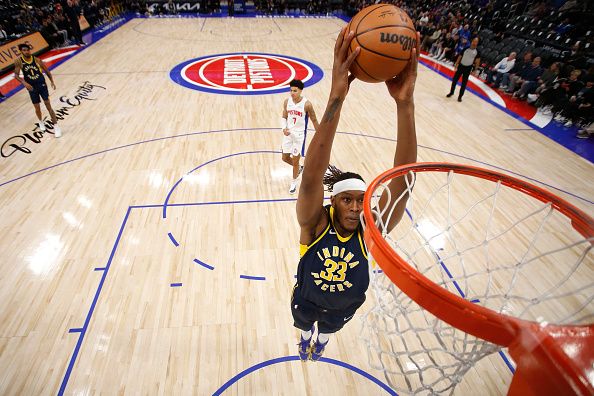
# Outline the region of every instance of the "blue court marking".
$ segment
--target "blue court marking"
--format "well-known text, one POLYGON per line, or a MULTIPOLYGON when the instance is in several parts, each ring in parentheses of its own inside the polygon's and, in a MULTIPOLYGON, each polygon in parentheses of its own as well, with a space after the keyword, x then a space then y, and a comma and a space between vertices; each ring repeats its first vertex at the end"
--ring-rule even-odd
MULTIPOLYGON (((261 150, 263 151, 247 151, 238 153, 230 154, 212 159, 200 165, 186 173, 186 176, 197 170, 205 166, 220 160, 242 155, 251 154, 261 154, 266 153, 280 154, 280 152, 278 151, 261 150)), ((183 180, 185 176, 176 181, 167 194, 163 205, 157 205, 157 207, 163 207, 163 212, 162 217, 167 219, 167 206, 173 206, 168 204, 170 198, 177 187, 183 180)), ((453 279, 453 277, 436 252, 437 256, 441 265, 450 278, 453 279)), ((452 282, 462 297, 466 299, 466 296, 456 281, 452 282)), ((176 247, 179 245, 170 233, 169 238, 173 240, 176 247)), ((356 136, 365 136, 365 135, 354 133, 345 133, 346 134, 356 136)), ((407 209, 408 216, 412 218, 410 214, 407 209)), ((386 140, 392 140, 394 139, 382 138, 386 140)), ((242 201, 252 203, 253 201, 242 201)), ((270 202, 270 200, 265 200, 265 202, 270 202)), ((186 203, 182 206, 188 206, 186 203)), ((294 200, 293 198, 288 200, 294 200)), ((233 203, 239 203, 238 201, 233 203)))
MULTIPOLYGON (((224 27, 223 30, 216 29, 212 29, 208 32, 213 36, 222 38, 215 41, 219 42, 234 42, 234 41, 230 40, 225 41, 221 39, 230 36, 224 27)), ((244 42, 249 42, 248 38, 252 38, 259 39, 265 36, 271 36, 273 32, 271 29, 259 29, 257 34, 242 36, 247 40, 244 42)), ((189 41, 209 41, 207 40, 186 40, 189 41)), ((259 40, 251 40, 256 42, 259 40)), ((240 40, 236 40, 235 42, 237 42, 240 40)))
POLYGON ((103 271, 107 269, 104 267, 97 267, 93 269, 95 270, 93 271, 103 271))
POLYGON ((306 112, 305 121, 304 137, 301 150, 301 157, 305 158, 306 154, 305 149, 307 138, 308 124, 309 120, 309 116, 306 112))
MULTIPOLYGON (((259 151, 253 151, 241 152, 227 155, 220 157, 215 158, 204 163, 189 171, 186 176, 203 167, 207 165, 218 161, 224 159, 231 158, 237 156, 249 154, 261 154, 265 153, 270 154, 280 154, 280 151, 261 150, 259 151)), ((162 215, 163 219, 167 217, 167 209, 169 200, 173 192, 177 187, 183 180, 184 176, 175 182, 172 188, 170 189, 162 206, 163 208, 162 215)))
MULTIPOLYGON (((300 361, 299 356, 287 356, 268 360, 260 363, 259 363, 244 370, 229 380, 213 393, 213 396, 219 396, 229 388, 243 378, 252 373, 263 368, 276 364, 294 361, 300 361)), ((397 396, 397 393, 391 389, 388 385, 372 375, 354 366, 344 362, 334 359, 322 357, 317 364, 321 362, 334 365, 348 369, 355 373, 360 375, 376 384, 389 394, 397 396)))
POLYGON ((196 258, 193 261, 198 264, 210 270, 214 270, 214 268, 213 266, 209 265, 202 261, 196 258))
POLYGON ((263 276, 256 276, 244 275, 240 275, 241 280, 242 279, 251 280, 256 280, 263 281, 267 279, 263 276))
MULTIPOLYGON (((453 277, 449 270, 441 258, 437 253, 437 252, 432 249, 431 249, 437 258, 441 266, 444 270, 450 279, 453 279, 453 277)), ((458 291, 461 296, 461 297, 466 298, 465 294, 460 287, 457 282, 458 281, 453 281, 453 283, 455 287, 458 291)), ((408 216, 410 220, 414 222, 412 215, 408 209, 409 208, 405 208, 405 212, 408 216)))
MULTIPOLYGON (((571 192, 544 182, 532 177, 530 177, 520 173, 512 171, 506 168, 491 164, 487 162, 478 160, 467 156, 419 144, 418 147, 453 156, 454 157, 463 159, 488 167, 492 168, 501 172, 516 176, 527 180, 534 183, 537 183, 548 188, 558 191, 590 204, 594 204, 594 201, 588 198, 583 197, 571 192)), ((344 132, 337 132, 337 134, 342 134, 363 137, 396 142, 396 139, 388 138, 360 133, 344 132)))
MULTIPOLYGON (((80 332, 79 338, 73 352, 59 390, 58 395, 63 395, 67 385, 83 341, 100 294, 116 252, 132 209, 153 208, 161 208, 163 205, 137 205, 133 206, 129 206, 126 213, 115 241, 102 277, 97 289, 93 300, 86 317, 84 325, 81 329, 70 329, 69 332, 80 332)), ((280 202, 295 201, 294 197, 287 199, 269 199, 234 201, 220 201, 180 204, 173 204, 170 206, 200 206, 214 204, 214 205, 257 202, 280 202)), ((251 372, 268 365, 283 361, 298 360, 296 356, 290 357, 274 359, 269 363, 265 362, 251 368, 239 374, 220 388, 220 392, 222 392, 235 382, 251 372)), ((389 387, 378 380, 359 369, 355 367, 339 361, 323 357, 321 361, 341 366, 352 370, 375 382, 391 394, 396 394, 389 387)), ((509 361, 503 352, 499 351, 501 356, 512 372, 514 371, 513 366, 509 361)))
POLYGON ((182 285, 182 283, 172 283, 171 282, 170 287, 181 287, 182 285))
MULTIPOLYGON (((225 201, 194 202, 194 203, 168 204, 167 207, 180 207, 193 206, 216 205, 241 204, 256 203, 283 202, 296 201, 296 198, 277 198, 273 199, 263 199, 247 200, 225 201)), ((163 208, 163 204, 148 204, 144 205, 136 205, 130 207, 134 208, 163 208)))
POLYGON ((275 19, 272 19, 273 22, 276 26, 281 33, 282 31, 282 30, 280 26, 278 24, 275 19))
POLYGON ((116 251, 130 214, 132 208, 128 207, 117 236, 106 266, 100 281, 96 292, 86 317, 84 324, 82 328, 76 345, 68 365, 59 389, 58 395, 63 395, 65 390, 83 341, 100 294, 108 273, 116 251))
POLYGON ((169 238, 176 248, 177 246, 178 248, 179 244, 172 234, 173 233, 169 232, 168 235, 169 238))
POLYGON ((335 15, 335 17, 342 20, 347 23, 349 23, 352 18, 345 15, 335 15))
POLYGON ((0 184, 1 187, 26 177, 55 168, 56 167, 64 165, 91 157, 118 150, 143 144, 182 137, 205 134, 241 131, 246 132, 269 130, 277 130, 280 128, 238 128, 234 129, 226 129, 206 131, 192 132, 182 134, 150 139, 114 147, 78 157, 52 165, 7 181, 0 184))
MULTIPOLYGON (((272 199, 262 199, 246 200, 224 201, 218 201, 198 202, 190 203, 172 204, 168 204, 168 207, 182 207, 193 206, 216 205, 230 205, 239 204, 260 203, 281 202, 285 202, 296 201, 298 198, 276 198, 272 199)), ((149 204, 145 205, 134 205, 130 207, 134 209, 139 208, 161 208, 164 206, 161 204, 149 204)), ((330 199, 330 197, 324 197, 325 202, 330 199)))
POLYGON ((288 93, 288 85, 273 89, 267 90, 258 90, 230 91, 222 89, 199 86, 191 83, 185 80, 181 73, 185 67, 203 59, 227 56, 236 56, 240 55, 257 56, 269 56, 283 59, 288 59, 309 67, 312 72, 311 78, 302 81, 309 87, 319 82, 324 76, 324 72, 320 67, 309 61, 291 56, 278 54, 251 52, 234 52, 232 53, 213 54, 187 60, 173 67, 169 74, 170 79, 175 83, 186 88, 203 92, 227 95, 268 95, 282 93, 288 93))
POLYGON ((84 330, 81 328, 72 328, 67 332, 72 333, 80 333, 84 330))
MULTIPOLYGON (((440 256, 435 252, 434 252, 441 266, 444 270, 450 279, 453 279, 453 277, 446 265, 443 262, 440 256)), ((460 295, 463 299, 467 297, 458 284, 457 281, 453 281, 453 283, 455 287, 458 291, 460 295)))
MULTIPOLYGON (((248 132, 278 130, 280 128, 266 128, 246 128, 226 129, 206 131, 192 132, 183 134, 150 139, 115 147, 86 155, 69 160, 44 168, 32 172, 4 182, 0 183, 0 187, 30 176, 64 165, 90 157, 142 144, 183 137, 215 133, 234 132, 248 132)), ((454 157, 463 159, 495 169, 499 171, 523 178, 532 182, 540 184, 546 187, 563 193, 590 204, 594 204, 593 200, 578 195, 563 189, 511 170, 469 157, 444 150, 422 145, 418 145, 418 147, 450 155, 454 157)), ((346 135, 374 139, 385 141, 396 142, 396 139, 364 134, 361 132, 356 133, 350 132, 336 132, 340 135, 346 135)), ((174 206, 172 204, 167 206, 174 206)))
MULTIPOLYGON (((503 350, 499 350, 499 354, 513 375, 515 373, 515 369, 503 350)), ((434 253, 438 259, 440 264, 444 269, 450 278, 452 280, 452 276, 440 257, 435 251, 434 253)), ((460 294, 465 299, 465 295, 455 280, 453 283, 460 294)), ((413 220, 412 216, 410 212, 406 207, 405 211, 412 222, 413 220)), ((474 299, 469 301, 472 303, 478 303, 481 301, 478 299, 474 299)))
POLYGON ((501 357, 513 375, 514 372, 515 374, 515 369, 513 365, 510 361, 505 353, 501 350, 498 352, 501 357))

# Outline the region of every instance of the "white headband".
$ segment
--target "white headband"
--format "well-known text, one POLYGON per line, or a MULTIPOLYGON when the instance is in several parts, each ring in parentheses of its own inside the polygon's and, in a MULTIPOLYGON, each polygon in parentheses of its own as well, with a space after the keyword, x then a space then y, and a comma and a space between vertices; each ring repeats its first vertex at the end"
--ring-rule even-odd
POLYGON ((334 184, 332 190, 332 195, 334 196, 345 191, 355 190, 356 191, 365 191, 367 187, 364 181, 356 178, 350 178, 348 179, 342 180, 334 184))

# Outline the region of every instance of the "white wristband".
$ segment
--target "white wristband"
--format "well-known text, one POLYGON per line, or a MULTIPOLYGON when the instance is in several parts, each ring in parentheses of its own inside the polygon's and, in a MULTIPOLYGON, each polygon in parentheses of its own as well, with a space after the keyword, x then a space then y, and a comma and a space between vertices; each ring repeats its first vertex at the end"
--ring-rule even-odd
POLYGON ((283 129, 283 130, 287 128, 287 119, 283 117, 281 117, 281 129, 283 129))

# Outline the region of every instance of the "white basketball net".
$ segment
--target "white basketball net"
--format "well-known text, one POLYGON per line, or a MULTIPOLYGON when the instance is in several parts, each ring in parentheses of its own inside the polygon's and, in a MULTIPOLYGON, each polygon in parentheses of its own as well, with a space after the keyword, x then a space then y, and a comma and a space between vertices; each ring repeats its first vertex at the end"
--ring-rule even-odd
MULTIPOLYGON (((378 228, 393 249, 419 272, 450 292, 497 312, 527 320, 560 324, 592 324, 594 317, 594 260, 591 241, 586 240, 572 228, 568 219, 551 206, 506 186, 480 178, 445 172, 410 173, 406 176, 409 196, 406 213, 396 228, 387 234, 381 219, 376 221, 378 228)), ((498 351, 501 347, 467 334, 447 324, 423 309, 402 292, 376 267, 370 266, 370 301, 374 306, 363 317, 362 337, 367 345, 369 362, 372 367, 383 371, 388 384, 400 394, 450 394, 462 380, 465 373, 484 357, 498 351)), ((384 184, 375 191, 372 206, 377 219, 380 212, 391 214, 400 197, 381 209, 376 206, 381 194, 389 191, 384 184)))

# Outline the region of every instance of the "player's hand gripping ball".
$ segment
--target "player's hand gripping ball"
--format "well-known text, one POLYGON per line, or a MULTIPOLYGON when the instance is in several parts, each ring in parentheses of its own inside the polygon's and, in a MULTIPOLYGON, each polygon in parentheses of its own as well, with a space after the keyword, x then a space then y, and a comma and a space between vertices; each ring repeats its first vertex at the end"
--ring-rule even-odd
POLYGON ((410 59, 412 50, 416 45, 416 31, 413 23, 409 16, 401 9, 391 4, 377 4, 365 8, 355 15, 349 23, 346 32, 353 31, 355 35, 349 47, 349 54, 359 45, 360 52, 350 68, 350 72, 358 79, 366 82, 375 83, 383 82, 396 76, 404 69, 410 59))

